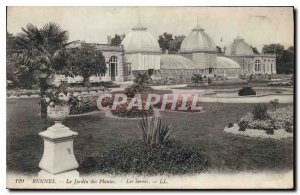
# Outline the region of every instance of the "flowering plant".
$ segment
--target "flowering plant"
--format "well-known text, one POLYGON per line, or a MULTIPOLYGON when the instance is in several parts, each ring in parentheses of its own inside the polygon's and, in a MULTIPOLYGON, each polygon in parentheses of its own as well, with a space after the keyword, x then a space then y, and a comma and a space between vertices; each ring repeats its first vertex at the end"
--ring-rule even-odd
POLYGON ((76 104, 79 100, 76 96, 68 92, 67 89, 68 85, 66 81, 62 81, 60 82, 55 82, 50 88, 46 90, 44 98, 47 105, 51 107, 58 106, 68 105, 72 105, 76 104))

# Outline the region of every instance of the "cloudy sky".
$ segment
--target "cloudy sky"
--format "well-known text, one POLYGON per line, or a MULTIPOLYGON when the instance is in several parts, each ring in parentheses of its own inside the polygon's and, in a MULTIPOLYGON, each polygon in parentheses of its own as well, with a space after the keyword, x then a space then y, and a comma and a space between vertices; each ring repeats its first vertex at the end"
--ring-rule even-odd
POLYGON ((293 12, 292 8, 269 7, 245 7, 241 8, 235 7, 8 7, 7 12, 7 28, 8 32, 15 34, 21 31, 21 27, 25 27, 27 23, 31 23, 39 27, 48 22, 55 22, 59 24, 70 33, 70 40, 84 40, 88 42, 106 43, 107 39, 107 35, 122 34, 128 34, 133 26, 135 26, 140 18, 141 23, 145 25, 153 36, 157 37, 164 32, 168 32, 174 35, 188 35, 197 22, 198 16, 199 25, 203 27, 208 34, 212 37, 217 45, 223 47, 229 44, 238 34, 244 38, 249 44, 256 47, 260 50, 264 44, 275 43, 280 43, 287 47, 293 45, 294 31, 293 16, 293 12))

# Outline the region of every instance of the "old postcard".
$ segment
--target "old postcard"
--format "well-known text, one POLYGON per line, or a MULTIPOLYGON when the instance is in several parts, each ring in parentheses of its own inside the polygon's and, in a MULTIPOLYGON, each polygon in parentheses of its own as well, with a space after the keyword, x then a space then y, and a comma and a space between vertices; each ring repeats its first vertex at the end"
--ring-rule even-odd
POLYGON ((294 7, 94 7, 37 7, 7 6, 6 52, 6 146, 7 188, 12 189, 287 189, 294 189, 294 142, 294 88, 295 84, 294 15, 294 7))

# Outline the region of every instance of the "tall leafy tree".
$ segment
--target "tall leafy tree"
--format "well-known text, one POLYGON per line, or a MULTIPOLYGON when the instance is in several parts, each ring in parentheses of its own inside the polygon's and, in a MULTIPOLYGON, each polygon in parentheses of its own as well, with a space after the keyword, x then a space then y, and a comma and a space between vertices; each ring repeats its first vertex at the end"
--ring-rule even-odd
POLYGON ((89 81, 89 77, 99 74, 106 73, 107 69, 104 56, 103 55, 101 51, 99 50, 94 46, 90 44, 84 44, 82 47, 73 49, 72 48, 70 62, 71 67, 70 68, 71 72, 75 75, 79 75, 83 77, 85 85, 88 86, 89 81))
POLYGON ((292 46, 285 50, 284 49, 279 60, 279 66, 277 66, 277 69, 278 73, 285 73, 287 74, 294 73, 294 47, 292 46))
POLYGON ((180 36, 175 36, 174 38, 170 43, 170 49, 169 47, 170 53, 177 53, 180 49, 181 44, 185 37, 184 35, 178 35, 180 36))
POLYGON ((276 56, 280 57, 280 56, 282 53, 284 49, 284 46, 280 44, 270 44, 268 45, 264 45, 262 49, 262 53, 267 54, 276 54, 276 56))
POLYGON ((115 35, 111 40, 111 45, 115 46, 119 46, 121 43, 123 39, 123 36, 121 35, 115 34, 115 35))
POLYGON ((159 45, 163 52, 165 52, 165 51, 170 49, 170 45, 172 40, 173 40, 173 35, 169 33, 165 32, 161 35, 160 34, 158 41, 159 45))
POLYGON ((62 29, 58 24, 50 22, 46 24, 40 29, 32 24, 28 24, 26 28, 22 28, 22 32, 18 33, 15 38, 15 47, 14 55, 17 60, 21 70, 23 75, 30 75, 34 81, 38 82, 40 87, 41 103, 41 109, 42 127, 44 130, 47 126, 47 108, 44 96, 47 88, 47 80, 51 75, 56 74, 67 74, 68 72, 66 68, 68 57, 68 52, 66 48, 70 43, 68 43, 68 31, 62 29))
POLYGON ((185 37, 184 35, 181 35, 173 37, 174 36, 170 33, 164 32, 161 36, 160 34, 158 41, 159 45, 163 52, 165 52, 167 49, 169 53, 177 53, 179 51, 181 44, 185 37))

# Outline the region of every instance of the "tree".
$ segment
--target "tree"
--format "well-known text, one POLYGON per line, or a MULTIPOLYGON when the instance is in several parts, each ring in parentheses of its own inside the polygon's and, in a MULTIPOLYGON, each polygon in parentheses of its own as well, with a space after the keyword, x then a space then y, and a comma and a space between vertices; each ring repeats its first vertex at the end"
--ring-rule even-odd
POLYGON ((170 45, 172 40, 173 40, 173 35, 166 32, 164 32, 163 35, 160 35, 158 41, 159 45, 163 52, 165 52, 165 51, 170 49, 170 45))
POLYGON ((115 34, 114 38, 111 39, 111 45, 115 46, 119 46, 120 45, 122 41, 124 36, 116 34, 115 34))
POLYGON ((103 56, 101 51, 99 50, 94 46, 90 44, 85 44, 80 48, 76 48, 72 49, 70 62, 71 68, 70 67, 71 72, 75 75, 79 75, 83 77, 85 85, 88 86, 89 82, 89 77, 98 74, 106 73, 107 69, 104 56, 103 56))
POLYGON ((285 50, 283 45, 279 44, 271 44, 267 45, 264 45, 262 51, 265 54, 275 54, 276 56, 276 61, 277 73, 281 74, 282 73, 287 73, 285 74, 293 73, 294 71, 294 47, 290 47, 286 50, 285 50))
POLYGON ((15 42, 15 36, 13 36, 13 34, 6 32, 6 73, 7 79, 12 81, 14 85, 18 81, 16 73, 20 70, 17 68, 19 68, 13 55, 14 54, 15 42))
POLYGON ((14 55, 16 58, 20 67, 20 73, 23 75, 27 75, 31 77, 35 81, 39 84, 40 88, 41 104, 41 111, 42 127, 43 129, 47 128, 47 105, 45 99, 45 92, 48 87, 47 80, 51 75, 56 74, 67 74, 67 70, 66 68, 68 57, 68 53, 66 48, 70 43, 67 42, 69 37, 68 32, 62 29, 58 24, 50 22, 46 24, 41 28, 39 29, 32 24, 28 24, 26 28, 22 28, 22 32, 17 34, 15 38, 14 55))
POLYGON ((174 39, 172 34, 165 32, 161 35, 160 35, 158 40, 160 48, 161 48, 164 53, 167 49, 169 53, 173 53, 173 54, 178 52, 180 48, 181 44, 185 37, 184 35, 175 36, 174 39))
POLYGON ((174 38, 170 43, 170 47, 169 49, 170 53, 177 53, 180 49, 181 44, 185 37, 184 35, 178 35, 180 36, 175 36, 174 38))
POLYGON ((268 45, 264 45, 262 49, 262 53, 267 54, 276 54, 276 57, 280 57, 280 56, 282 53, 284 49, 284 46, 280 44, 270 44, 268 45))
POLYGON ((283 51, 279 60, 279 62, 277 66, 277 69, 278 73, 282 73, 289 74, 294 72, 294 46, 290 47, 286 50, 283 50, 283 51))
POLYGON ((259 54, 258 49, 255 47, 251 46, 252 49, 254 54, 259 54))

